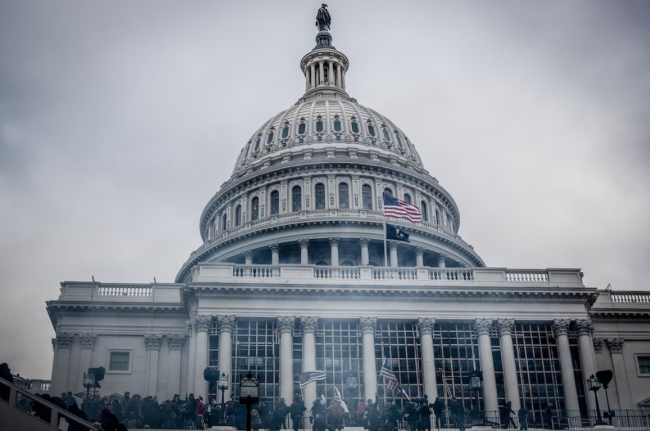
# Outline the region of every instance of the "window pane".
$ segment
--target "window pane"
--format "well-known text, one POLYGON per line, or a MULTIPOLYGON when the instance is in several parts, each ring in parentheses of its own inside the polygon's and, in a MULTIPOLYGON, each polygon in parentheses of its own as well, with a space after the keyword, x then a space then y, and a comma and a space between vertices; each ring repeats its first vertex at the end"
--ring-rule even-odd
POLYGON ((334 123, 334 130, 337 131, 341 131, 341 122, 339 120, 335 120, 334 123))
POLYGON ((650 357, 638 357, 639 367, 639 372, 642 374, 650 374, 650 357))
POLYGON ((120 371, 128 371, 129 367, 129 358, 130 352, 111 352, 109 370, 120 371))
POLYGON ((351 125, 352 131, 354 133, 359 133, 359 127, 357 122, 353 122, 351 125))
POLYGON ((323 123, 322 121, 318 121, 316 124, 316 131, 318 132, 322 132, 323 130, 323 123))
POLYGON ((252 204, 252 220, 257 220, 259 217, 259 200, 257 197, 253 199, 252 204))
POLYGON ((402 144, 401 139, 399 134, 396 134, 396 138, 398 146, 401 149, 402 148, 402 144))
POLYGON ((306 125, 303 123, 302 122, 299 126, 298 131, 299 134, 304 134, 306 130, 306 125))
POLYGON ((388 130, 384 127, 383 129, 383 133, 384 139, 385 141, 390 142, 390 138, 388 130))
POLYGON ((256 151, 260 148, 259 147, 261 141, 261 137, 258 137, 257 141, 256 142, 255 149, 256 151))
POLYGON ((422 218, 424 221, 428 221, 428 215, 427 206, 425 201, 421 201, 421 208, 422 218))
POLYGON ((348 185, 345 183, 340 183, 339 186, 339 208, 345 208, 343 209, 349 208, 349 198, 348 185))
POLYGON ((292 190, 292 198, 293 212, 296 212, 301 210, 302 209, 301 200, 301 187, 299 186, 295 186, 292 190))
POLYGON ((271 193, 271 215, 275 215, 279 214, 279 191, 275 191, 271 193))
POLYGON ((282 138, 287 138, 289 133, 289 127, 287 126, 286 125, 283 129, 282 134, 282 138))
POLYGON ((236 226, 239 226, 241 223, 241 206, 237 206, 236 211, 236 226))
POLYGON ((326 207, 325 194, 325 186, 321 183, 315 185, 315 201, 316 209, 323 209, 326 207))
POLYGON ((389 188, 385 188, 384 191, 384 193, 388 194, 389 196, 393 196, 393 193, 391 189, 389 188))
POLYGON ((372 197, 371 186, 366 184, 367 185, 363 185, 362 190, 362 201, 363 209, 372 210, 372 197))
POLYGON ((368 131, 369 135, 374 137, 375 135, 375 130, 373 125, 369 124, 368 125, 368 131))
POLYGON ((409 194, 407 193, 405 194, 404 195, 404 201, 410 204, 411 202, 411 198, 409 194))
POLYGON ((226 230, 227 228, 227 214, 225 214, 223 215, 222 226, 222 230, 226 230))
POLYGON ((267 143, 268 144, 269 144, 273 141, 274 133, 275 132, 270 132, 268 136, 267 143))

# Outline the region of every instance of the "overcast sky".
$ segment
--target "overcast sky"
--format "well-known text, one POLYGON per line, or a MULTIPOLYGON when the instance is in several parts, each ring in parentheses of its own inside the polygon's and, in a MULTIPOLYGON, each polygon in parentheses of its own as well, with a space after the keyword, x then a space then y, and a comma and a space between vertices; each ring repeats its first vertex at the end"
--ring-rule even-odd
MULTIPOLYGON (((171 282, 190 252, 201 244, 197 222, 205 204, 229 176, 239 151, 261 123, 296 102, 305 89, 298 61, 315 45, 317 1, 64 1, 0 0, 0 362, 8 362, 13 371, 34 378, 50 378, 53 331, 44 302, 58 297, 61 280, 96 280, 104 282, 171 282)), ((348 56, 352 65, 346 79, 349 94, 394 121, 415 144, 427 168, 454 197, 461 211, 461 234, 490 265, 514 268, 582 267, 588 287, 649 290, 650 233, 650 1, 636 1, 333 1, 329 1, 334 45, 348 56)))

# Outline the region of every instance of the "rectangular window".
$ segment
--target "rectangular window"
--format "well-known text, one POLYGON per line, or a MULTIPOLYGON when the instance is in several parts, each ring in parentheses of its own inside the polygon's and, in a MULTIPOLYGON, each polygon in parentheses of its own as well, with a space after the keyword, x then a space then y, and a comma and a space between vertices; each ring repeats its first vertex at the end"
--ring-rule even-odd
POLYGON ((130 352, 110 352, 110 358, 109 371, 129 371, 129 362, 130 352))
POLYGON ((638 360, 639 374, 644 375, 650 375, 650 356, 638 356, 637 359, 638 360))

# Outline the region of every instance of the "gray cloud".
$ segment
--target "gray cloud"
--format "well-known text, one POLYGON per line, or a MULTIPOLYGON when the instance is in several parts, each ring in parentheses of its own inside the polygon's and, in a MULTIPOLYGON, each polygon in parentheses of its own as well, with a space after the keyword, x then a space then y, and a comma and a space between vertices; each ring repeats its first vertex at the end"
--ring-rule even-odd
MULTIPOLYGON (((13 370, 33 377, 49 377, 52 359, 49 339, 54 335, 43 302, 58 297, 58 281, 95 279, 118 282, 171 281, 189 253, 200 244, 197 220, 205 203, 229 176, 238 153, 254 130, 271 116, 295 103, 305 89, 298 62, 314 43, 313 17, 319 4, 306 2, 128 1, 109 2, 1 0, 0 5, 0 265, 2 276, 0 311, 0 362, 9 361, 13 370)), ((610 281, 615 289, 646 289, 644 269, 650 257, 650 235, 646 226, 650 213, 650 93, 649 4, 644 1, 551 1, 534 3, 514 1, 394 2, 377 1, 331 4, 334 44, 352 60, 347 82, 350 95, 394 120, 416 145, 428 169, 455 198, 462 212, 461 235, 476 247, 488 265, 526 268, 582 267, 587 285, 604 288, 610 281)))

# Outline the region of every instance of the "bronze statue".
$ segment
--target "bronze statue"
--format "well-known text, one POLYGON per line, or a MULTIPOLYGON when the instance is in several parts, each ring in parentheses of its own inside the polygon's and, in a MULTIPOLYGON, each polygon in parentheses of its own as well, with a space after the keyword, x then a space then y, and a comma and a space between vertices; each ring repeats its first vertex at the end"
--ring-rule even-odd
POLYGON ((327 5, 323 3, 321 7, 318 11, 316 19, 316 25, 319 29, 319 31, 329 31, 331 22, 331 18, 329 13, 327 9, 327 5))

